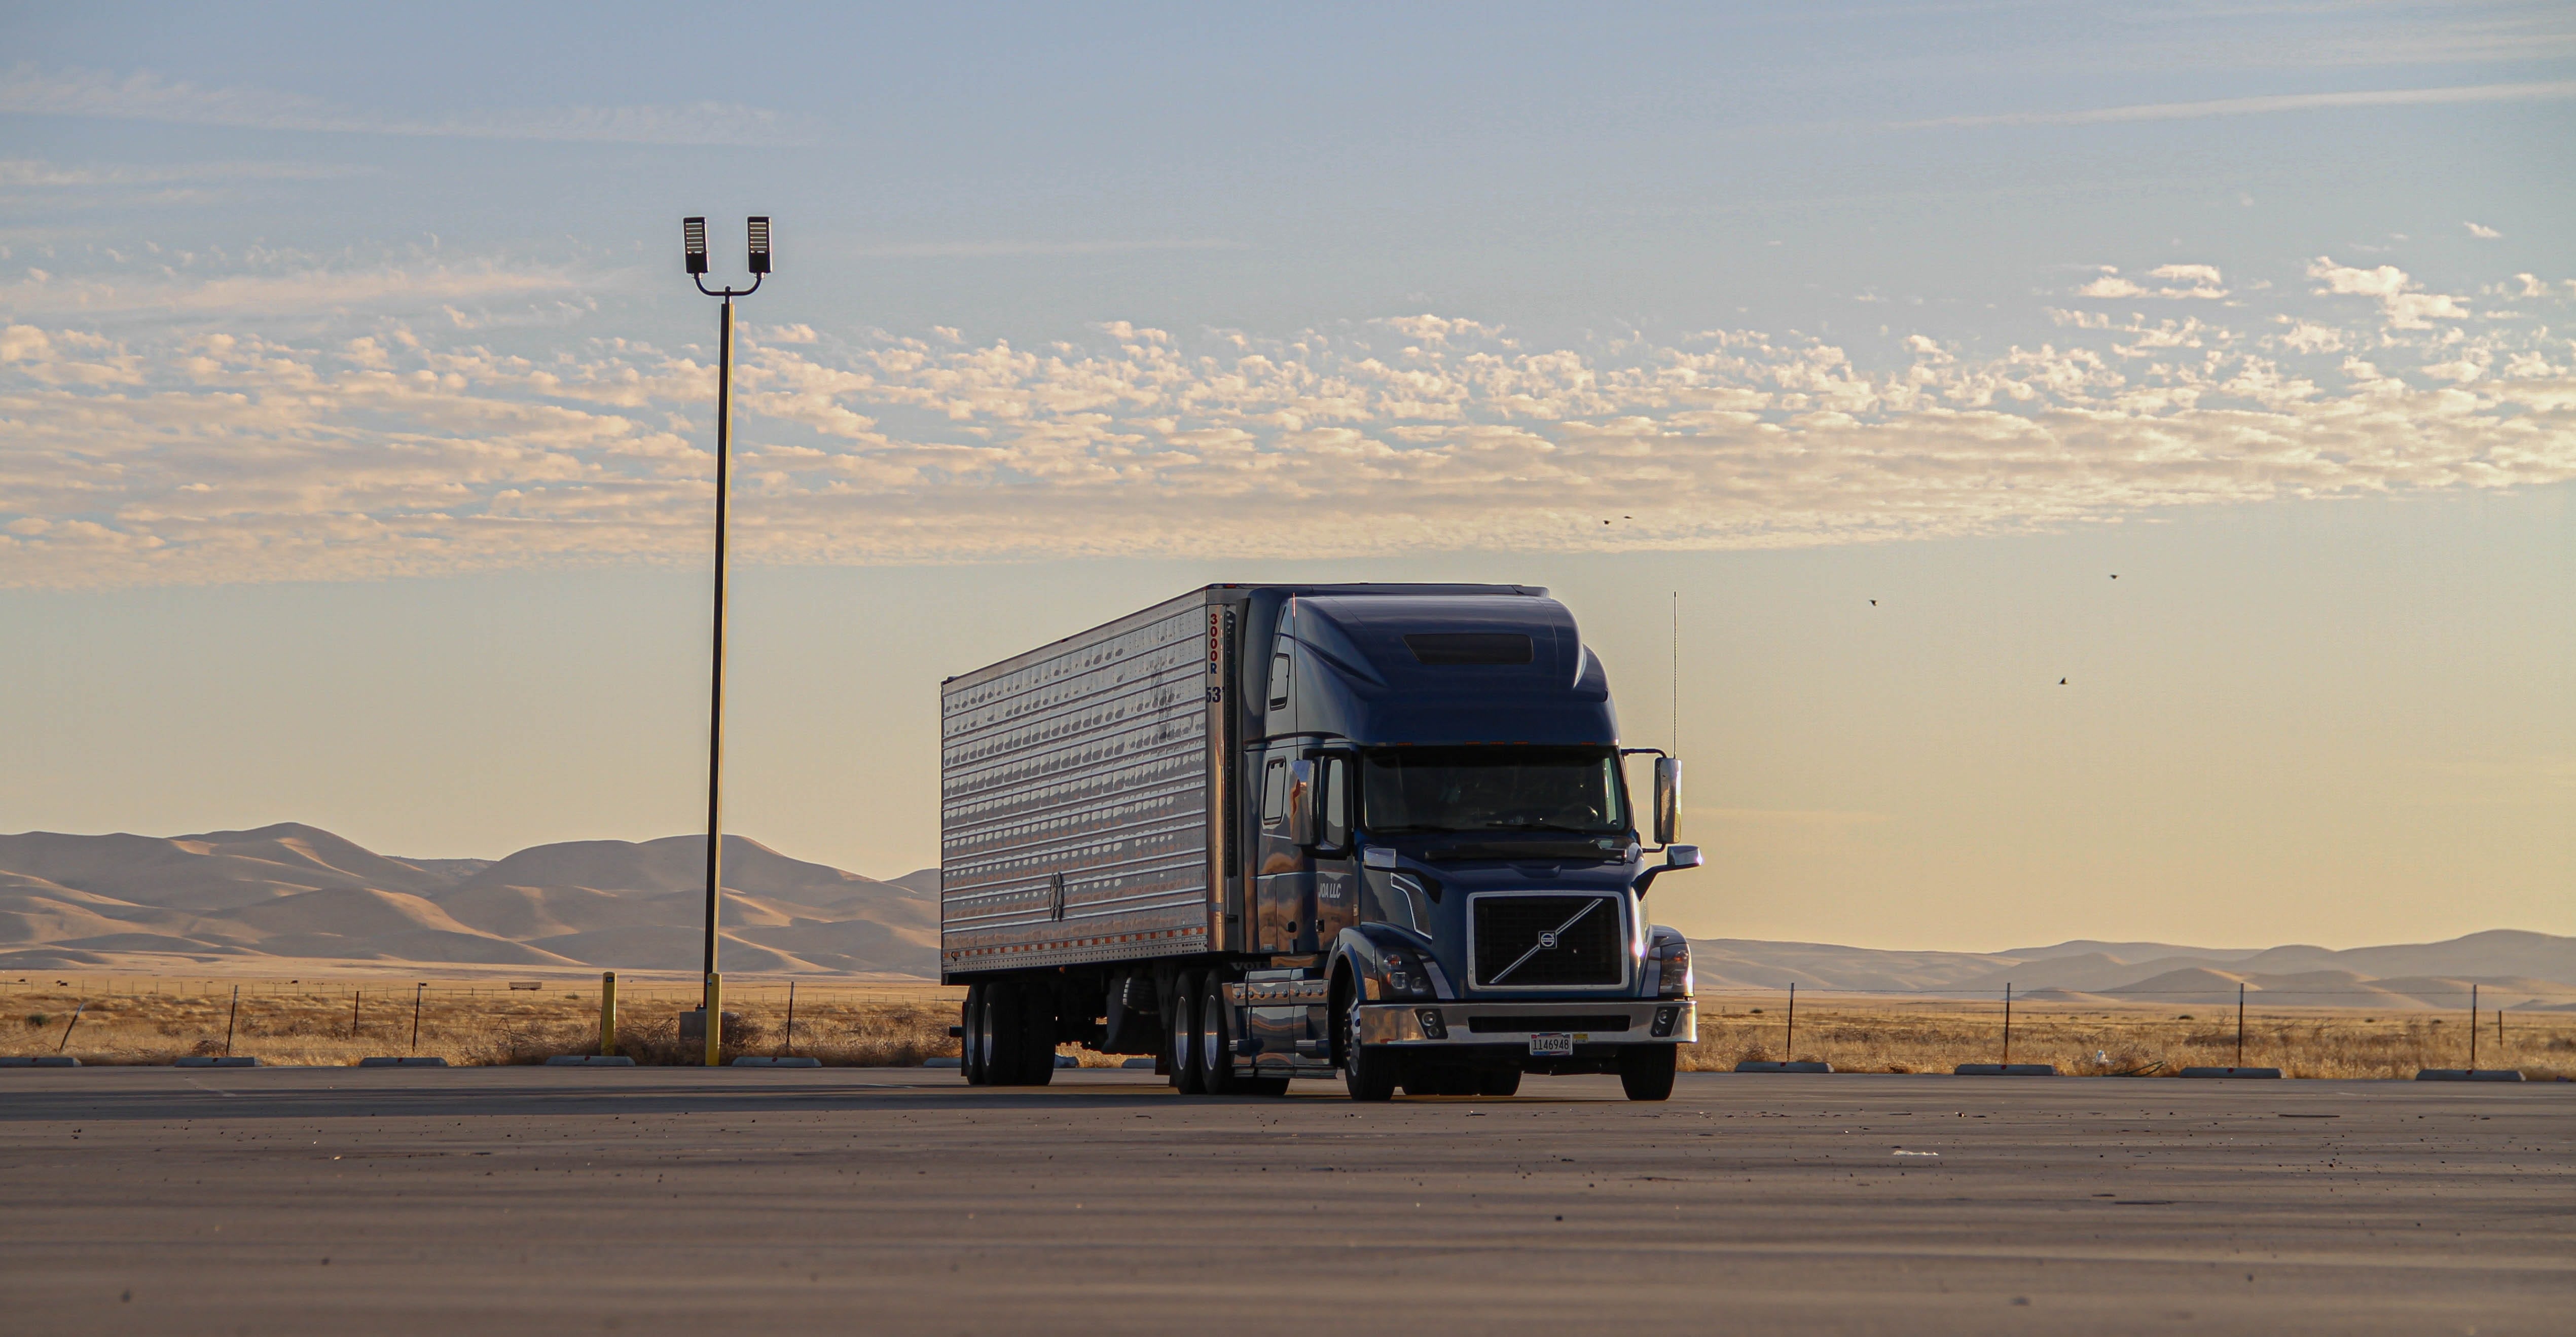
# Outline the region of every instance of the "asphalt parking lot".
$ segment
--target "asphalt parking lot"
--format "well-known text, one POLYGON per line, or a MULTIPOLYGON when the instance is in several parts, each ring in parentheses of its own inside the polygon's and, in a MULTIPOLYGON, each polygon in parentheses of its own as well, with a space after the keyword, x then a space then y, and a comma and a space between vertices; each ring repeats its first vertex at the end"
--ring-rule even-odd
POLYGON ((966 1088, 951 1070, 135 1069, 0 1071, 0 1272, 13 1330, 27 1332, 1248 1332, 2100 1332, 2566 1333, 2576 1308, 2576 1086, 1685 1074, 1668 1105, 1629 1104, 1610 1078, 1530 1079, 1521 1097, 1353 1104, 1318 1082, 1278 1099, 1181 1099, 1141 1072, 1074 1071, 1046 1089, 966 1088))

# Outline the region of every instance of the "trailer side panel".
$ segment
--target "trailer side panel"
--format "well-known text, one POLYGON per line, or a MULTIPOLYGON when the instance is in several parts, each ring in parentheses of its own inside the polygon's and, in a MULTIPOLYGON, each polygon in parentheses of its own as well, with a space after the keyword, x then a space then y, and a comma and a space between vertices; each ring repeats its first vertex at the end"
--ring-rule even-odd
POLYGON ((1202 591, 955 679, 942 686, 942 975, 1206 952, 1214 948, 1221 766, 1214 666, 1224 616, 1202 591))

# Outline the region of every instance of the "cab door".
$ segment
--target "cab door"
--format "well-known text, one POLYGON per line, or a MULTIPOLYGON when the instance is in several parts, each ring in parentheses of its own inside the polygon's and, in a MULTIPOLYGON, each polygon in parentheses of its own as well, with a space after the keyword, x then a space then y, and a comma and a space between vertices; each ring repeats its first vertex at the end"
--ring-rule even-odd
POLYGON ((1305 786, 1311 785, 1312 767, 1293 743, 1276 745, 1261 754, 1258 819, 1256 839, 1255 912, 1251 950, 1282 955, 1300 951, 1300 941, 1311 941, 1312 917, 1307 911, 1313 898, 1313 876, 1306 851, 1294 841, 1292 811, 1305 786))
POLYGON ((1354 826, 1357 809, 1352 788, 1358 777, 1355 754, 1344 750, 1327 750, 1312 755, 1315 844, 1308 853, 1314 897, 1307 907, 1298 951, 1328 950, 1342 929, 1359 923, 1361 886, 1354 826))

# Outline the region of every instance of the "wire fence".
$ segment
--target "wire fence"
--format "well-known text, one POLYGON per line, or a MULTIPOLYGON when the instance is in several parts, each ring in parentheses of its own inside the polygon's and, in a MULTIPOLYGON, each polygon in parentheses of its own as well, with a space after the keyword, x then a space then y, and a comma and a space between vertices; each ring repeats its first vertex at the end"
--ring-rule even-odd
MULTIPOLYGON (((2536 1076, 2576 1073, 2576 1010, 2557 1010, 2533 990, 2434 987, 2137 990, 2114 997, 1952 989, 1749 988, 1733 982, 1699 989, 1699 1039, 1684 1051, 1685 1067, 1726 1069, 1746 1060, 1815 1061, 1860 1071, 1945 1071, 1962 1062, 2055 1062, 2065 1071, 2110 1074, 2174 1071, 2197 1064, 2277 1066, 2303 1076, 2411 1076, 2418 1068, 2515 1066, 2536 1076)), ((254 1055, 271 1062, 338 1063, 381 1055, 441 1054, 466 1063, 520 1063, 603 1049, 601 983, 596 978, 278 978, 20 972, 0 977, 0 1054, 71 1054, 90 1062, 160 1063, 185 1054, 254 1055)), ((924 981, 727 977, 721 1043, 725 1054, 806 1054, 832 1063, 907 1064, 956 1052, 948 1033, 965 990, 924 981)), ((703 1038, 686 1020, 703 998, 696 978, 665 975, 617 979, 613 1047, 644 1062, 703 1062, 703 1038)))

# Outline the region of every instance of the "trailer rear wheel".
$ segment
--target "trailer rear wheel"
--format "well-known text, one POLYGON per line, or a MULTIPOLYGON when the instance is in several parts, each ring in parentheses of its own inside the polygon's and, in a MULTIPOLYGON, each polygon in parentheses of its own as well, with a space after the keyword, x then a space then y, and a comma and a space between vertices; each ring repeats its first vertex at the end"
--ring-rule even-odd
POLYGON ((1050 1083, 1054 1068, 1054 1018, 1049 999, 1019 980, 1000 980, 988 986, 985 1005, 987 1042, 986 1085, 1044 1085, 1050 1083))
POLYGON ((1057 1066, 1057 999, 1052 988, 1024 980, 1019 987, 1019 1085, 1039 1086, 1049 1085, 1057 1066))
POLYGON ((1233 1094, 1237 1085, 1236 1068, 1225 983, 1214 971, 1200 978, 1200 989, 1196 1014, 1196 1046, 1201 1069, 1200 1088, 1205 1095, 1233 1094))
POLYGON ((1678 1046, 1658 1044, 1626 1047, 1619 1053, 1619 1073, 1624 1092, 1631 1101, 1662 1101, 1668 1099, 1674 1086, 1678 1046))
POLYGON ((1190 971, 1176 978, 1172 997, 1168 1030, 1170 1081, 1182 1095, 1202 1094, 1202 1074, 1197 1053, 1197 1011, 1202 976, 1190 971))
POLYGON ((1396 1056, 1385 1048, 1362 1043, 1358 997, 1354 993, 1342 1011, 1340 1022, 1346 1091, 1354 1101, 1382 1102, 1392 1099, 1398 1084, 1396 1056))
POLYGON ((984 1085, 989 1081, 988 1066, 990 1052, 989 1008, 989 987, 978 982, 970 986, 961 1011, 961 1068, 965 1081, 971 1085, 984 1085))

